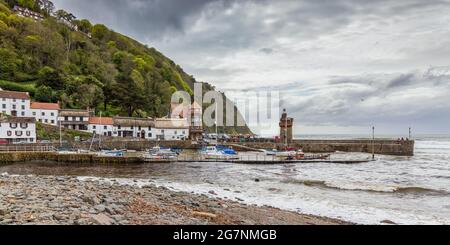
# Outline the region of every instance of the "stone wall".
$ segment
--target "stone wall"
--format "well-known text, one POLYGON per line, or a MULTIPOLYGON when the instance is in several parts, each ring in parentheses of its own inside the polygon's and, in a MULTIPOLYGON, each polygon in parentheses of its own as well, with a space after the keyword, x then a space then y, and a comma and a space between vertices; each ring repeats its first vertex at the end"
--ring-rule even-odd
MULTIPOLYGON (((410 156, 414 156, 414 149, 415 141, 404 141, 382 140, 375 140, 373 144, 371 140, 294 140, 288 147, 300 148, 309 153, 326 153, 339 151, 346 152, 355 152, 372 153, 372 148, 376 154, 389 155, 410 156)), ((246 143, 237 143, 251 148, 268 149, 280 149, 285 145, 267 142, 248 142, 246 143)))

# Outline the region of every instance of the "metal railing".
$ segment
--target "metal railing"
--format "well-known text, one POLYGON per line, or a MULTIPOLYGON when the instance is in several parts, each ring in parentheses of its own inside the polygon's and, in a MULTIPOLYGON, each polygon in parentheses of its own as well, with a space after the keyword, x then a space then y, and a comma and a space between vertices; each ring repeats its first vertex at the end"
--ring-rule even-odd
POLYGON ((56 150, 56 148, 54 146, 50 145, 37 145, 33 146, 25 145, 8 145, 6 146, 0 146, 0 152, 55 152, 56 150))

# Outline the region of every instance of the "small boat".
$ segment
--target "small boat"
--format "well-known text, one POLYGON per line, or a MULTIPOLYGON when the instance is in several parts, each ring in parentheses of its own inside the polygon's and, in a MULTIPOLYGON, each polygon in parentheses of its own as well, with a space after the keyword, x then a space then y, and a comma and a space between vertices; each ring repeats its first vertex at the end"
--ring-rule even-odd
POLYGON ((271 150, 261 150, 268 156, 275 156, 277 152, 277 150, 275 149, 271 150))
POLYGON ((284 159, 289 160, 303 160, 305 157, 303 150, 299 149, 298 150, 291 148, 287 148, 287 149, 283 151, 279 151, 275 152, 275 157, 284 159))
POLYGON ((237 152, 231 149, 224 147, 209 146, 204 148, 203 148, 200 153, 206 159, 224 160, 228 160, 239 159, 237 152))
POLYGON ((175 159, 178 157, 179 153, 169 148, 162 148, 158 146, 157 146, 155 147, 154 147, 143 155, 144 158, 147 159, 175 159))
POLYGON ((104 150, 97 153, 98 156, 113 157, 123 157, 124 155, 124 151, 120 150, 104 150))

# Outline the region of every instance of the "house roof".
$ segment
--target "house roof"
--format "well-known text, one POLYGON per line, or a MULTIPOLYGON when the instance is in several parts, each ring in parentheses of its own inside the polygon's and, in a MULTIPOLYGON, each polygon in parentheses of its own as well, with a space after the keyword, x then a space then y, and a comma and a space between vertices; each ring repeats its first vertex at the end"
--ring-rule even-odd
POLYGON ((35 123, 36 121, 37 120, 33 117, 1 117, 0 119, 0 123, 35 123))
POLYGON ((24 99, 29 100, 30 98, 29 93, 27 92, 20 92, 12 91, 0 90, 0 98, 17 99, 24 99))
POLYGON ((60 107, 59 103, 48 103, 36 102, 32 102, 31 105, 31 109, 35 109, 50 110, 59 110, 60 108, 60 107))
POLYGON ((102 125, 112 125, 114 124, 113 119, 114 118, 108 117, 90 117, 89 120, 89 124, 102 125))
POLYGON ((130 127, 133 126, 150 127, 154 127, 155 125, 155 123, 153 119, 149 118, 140 118, 120 117, 114 117, 113 120, 113 124, 116 126, 130 127))
POLYGON ((63 117, 68 116, 85 117, 89 117, 90 115, 89 111, 85 110, 74 110, 64 109, 59 111, 59 116, 63 117))
POLYGON ((157 128, 164 129, 187 129, 189 128, 189 124, 187 120, 185 119, 173 119, 159 118, 161 119, 156 119, 155 123, 155 127, 157 128))

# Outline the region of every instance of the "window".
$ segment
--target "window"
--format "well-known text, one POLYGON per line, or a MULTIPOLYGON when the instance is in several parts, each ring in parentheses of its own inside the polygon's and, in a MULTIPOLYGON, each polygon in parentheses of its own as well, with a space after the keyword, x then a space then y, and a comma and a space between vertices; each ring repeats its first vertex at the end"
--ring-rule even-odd
POLYGON ((54 124, 56 122, 53 120, 51 120, 51 124, 54 124))
POLYGON ((150 127, 148 127, 148 130, 151 131, 153 129, 150 127))
POLYGON ((134 126, 131 126, 131 130, 135 129, 134 128, 134 126))
POLYGON ((94 124, 93 129, 96 129, 96 126, 94 124))
POLYGON ((36 116, 36 112, 33 112, 32 115, 35 116, 36 116))
POLYGON ((76 117, 72 117, 72 121, 76 121, 76 117))
POLYGON ((6 98, 2 98, 2 101, 6 101, 6 98))
POLYGON ((25 103, 25 101, 26 100, 22 99, 22 103, 25 103))
POLYGON ((42 122, 42 119, 39 119, 39 122, 42 122))
POLYGON ((80 121, 82 122, 84 119, 83 117, 80 117, 79 120, 80 121))
POLYGON ((2 108, 5 109, 6 109, 6 104, 2 104, 2 108))
POLYGON ((175 131, 174 133, 176 136, 177 132, 177 131, 175 131))
POLYGON ((44 116, 45 116, 45 112, 42 112, 41 115, 44 116))
POLYGON ((25 110, 25 105, 23 105, 21 106, 22 110, 25 110))
POLYGON ((182 131, 183 136, 185 133, 185 131, 182 131))
POLYGON ((54 113, 52 111, 51 116, 54 116, 54 113))
POLYGON ((15 109, 16 109, 16 105, 13 105, 12 108, 15 109))
POLYGON ((13 99, 13 102, 16 102, 16 99, 13 99))
POLYGON ((22 116, 25 116, 25 112, 23 110, 21 113, 22 116))
POLYGON ((164 134, 165 131, 164 130, 160 130, 162 131, 160 132, 164 134))
POLYGON ((31 136, 31 131, 27 131, 26 134, 27 136, 31 136))
POLYGON ((23 133, 22 131, 17 131, 16 130, 15 135, 20 137, 21 135, 22 137, 23 133))
POLYGON ((148 137, 151 138, 152 137, 152 133, 148 133, 148 137))
POLYGON ((12 131, 7 131, 7 135, 10 136, 12 136, 12 131))
POLYGON ((28 123, 20 123, 20 127, 24 129, 28 128, 28 123))
POLYGON ((121 128, 120 124, 118 127, 119 131, 121 128))
POLYGON ((141 126, 140 127, 139 125, 138 130, 141 130, 141 126))
POLYGON ((67 121, 69 120, 67 115, 66 117, 65 115, 64 120, 67 121))
POLYGON ((17 123, 10 123, 10 128, 14 128, 13 129, 17 128, 17 123))
POLYGON ((107 132, 104 132, 104 136, 107 136, 107 132))
POLYGON ((105 131, 107 128, 107 126, 104 126, 105 131))
POLYGON ((48 123, 48 119, 45 119, 45 123, 48 123))

